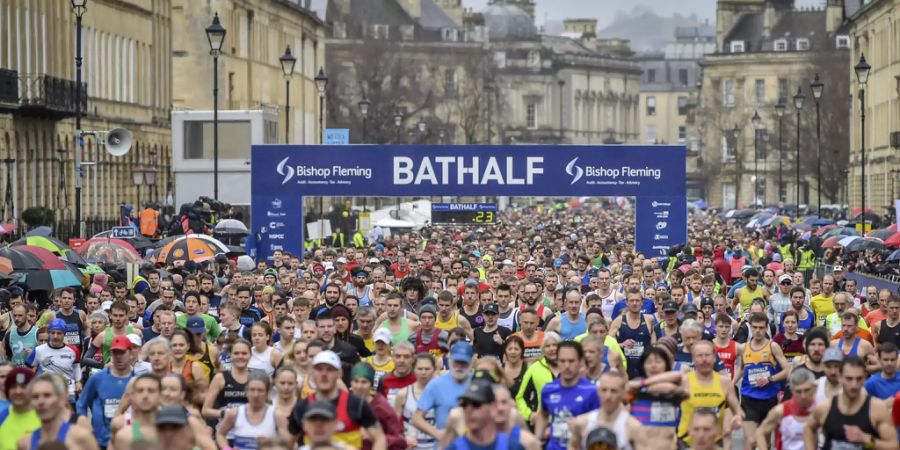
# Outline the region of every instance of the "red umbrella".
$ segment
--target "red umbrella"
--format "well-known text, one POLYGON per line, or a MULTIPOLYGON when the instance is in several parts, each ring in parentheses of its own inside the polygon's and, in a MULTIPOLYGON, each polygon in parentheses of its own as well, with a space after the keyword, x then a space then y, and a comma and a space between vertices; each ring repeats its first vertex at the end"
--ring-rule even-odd
POLYGON ((821 236, 829 231, 839 228, 834 224, 830 224, 832 225, 827 225, 818 229, 815 233, 815 235, 820 236, 821 236))
POLYGON ((821 244, 822 248, 831 248, 835 247, 840 239, 844 237, 845 236, 832 236, 828 238, 821 244))
POLYGON ((885 246, 894 247, 900 247, 900 233, 897 233, 890 237, 883 241, 885 246))
MULTIPOLYGON (((858 207, 853 209, 850 212, 850 217, 855 217, 859 215, 863 212, 862 208, 858 207)), ((868 214, 874 214, 874 212, 871 208, 866 208, 865 211, 868 214)))
POLYGON ((41 270, 68 270, 68 268, 58 256, 46 249, 39 247, 27 245, 15 246, 16 249, 33 255, 41 261, 41 270))
POLYGON ((0 224, 0 235, 10 233, 16 229, 16 225, 15 224, 3 223, 5 224, 0 224))
POLYGON ((893 224, 886 228, 895 232, 898 231, 898 224, 893 224))

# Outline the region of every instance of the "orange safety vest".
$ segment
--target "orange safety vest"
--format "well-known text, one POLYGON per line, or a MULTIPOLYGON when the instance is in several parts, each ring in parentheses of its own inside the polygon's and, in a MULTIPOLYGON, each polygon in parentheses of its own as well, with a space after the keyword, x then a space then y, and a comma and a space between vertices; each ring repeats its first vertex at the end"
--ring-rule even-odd
POLYGON ((151 208, 146 208, 141 211, 139 215, 140 231, 142 235, 151 237, 156 235, 158 228, 158 222, 159 212, 151 208))

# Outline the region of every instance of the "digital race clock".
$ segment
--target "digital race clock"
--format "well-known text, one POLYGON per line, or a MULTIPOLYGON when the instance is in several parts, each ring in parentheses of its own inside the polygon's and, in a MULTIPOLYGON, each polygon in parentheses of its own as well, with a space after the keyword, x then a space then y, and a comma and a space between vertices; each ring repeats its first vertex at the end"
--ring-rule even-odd
POLYGON ((437 225, 474 225, 493 224, 497 223, 497 205, 492 203, 433 203, 431 213, 431 223, 437 225))

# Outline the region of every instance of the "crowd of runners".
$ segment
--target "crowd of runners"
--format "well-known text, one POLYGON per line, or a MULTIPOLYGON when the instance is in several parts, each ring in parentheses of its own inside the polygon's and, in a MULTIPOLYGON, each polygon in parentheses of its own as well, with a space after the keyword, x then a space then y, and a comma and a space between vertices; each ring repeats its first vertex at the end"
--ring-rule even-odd
POLYGON ((755 231, 701 212, 690 217, 689 243, 660 258, 635 252, 631 214, 610 208, 527 208, 504 214, 501 224, 481 229, 433 227, 341 248, 314 247, 301 256, 278 251, 248 271, 223 257, 165 265, 143 264, 129 283, 117 274, 94 274, 80 287, 59 289, 44 295, 14 287, 1 291, 0 449, 322 449, 427 450, 730 449, 897 449, 900 414, 900 376, 897 372, 900 341, 900 298, 896 292, 859 287, 838 265, 821 277, 814 277, 815 259, 823 254, 817 236, 806 241, 788 225, 755 231))

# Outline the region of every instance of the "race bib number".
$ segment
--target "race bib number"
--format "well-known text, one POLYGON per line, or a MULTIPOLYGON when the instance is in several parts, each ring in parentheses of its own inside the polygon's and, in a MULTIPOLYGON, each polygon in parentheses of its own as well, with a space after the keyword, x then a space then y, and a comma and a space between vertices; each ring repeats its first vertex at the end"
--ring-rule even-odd
POLYGON ((650 410, 651 421, 656 423, 667 422, 674 422, 677 417, 677 409, 673 404, 658 402, 653 402, 651 405, 651 412, 650 410))
POLYGON ((64 338, 64 342, 69 345, 78 345, 81 343, 79 334, 76 332, 74 333, 66 333, 65 337, 64 338))
POLYGON ((110 420, 114 417, 120 403, 120 399, 116 398, 110 398, 104 400, 103 411, 105 418, 110 420))
POLYGON ((557 442, 561 444, 565 444, 568 442, 569 434, 568 425, 566 420, 558 420, 553 423, 551 430, 551 435, 557 442))
POLYGON ((644 352, 644 343, 636 343, 630 348, 624 349, 624 353, 627 358, 639 358, 644 352))
POLYGON ((837 440, 831 440, 831 450, 863 450, 863 445, 861 444, 837 440))
POLYGON ((252 450, 257 449, 258 445, 258 438, 254 437, 234 436, 234 448, 244 450, 252 450))
POLYGON ((749 370, 747 375, 748 381, 751 385, 755 386, 758 380, 768 378, 770 375, 769 369, 765 367, 759 368, 753 368, 749 370))

